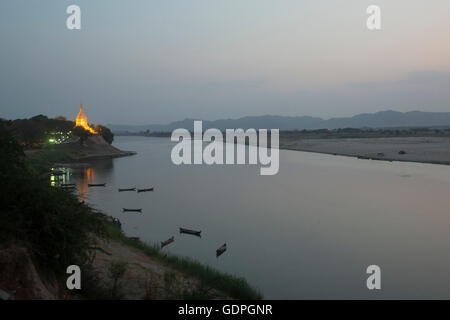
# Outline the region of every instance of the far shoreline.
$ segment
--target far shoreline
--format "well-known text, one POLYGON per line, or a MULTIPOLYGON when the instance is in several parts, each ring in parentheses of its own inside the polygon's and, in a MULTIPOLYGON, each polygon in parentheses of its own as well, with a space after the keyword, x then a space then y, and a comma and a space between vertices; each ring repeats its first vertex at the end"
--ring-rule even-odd
POLYGON ((394 162, 417 163, 424 164, 445 165, 450 165, 450 161, 445 161, 441 162, 437 161, 425 161, 411 160, 388 158, 366 157, 340 153, 334 153, 323 151, 313 151, 300 149, 296 149, 285 147, 280 147, 279 150, 281 150, 301 152, 317 154, 321 154, 333 156, 339 156, 351 158, 355 158, 361 160, 370 160, 388 162, 394 162))
MULTIPOLYGON (((366 160, 373 160, 391 162, 402 162, 419 163, 441 165, 450 165, 450 136, 425 136, 371 137, 345 138, 304 138, 297 136, 284 136, 282 132, 280 134, 279 149, 284 150, 306 152, 331 155, 350 157, 366 160)), ((164 135, 156 136, 134 135, 122 135, 118 134, 115 136, 136 136, 160 138, 166 138, 170 139, 170 136, 164 135)))
POLYGON ((375 160, 392 162, 395 161, 401 162, 422 163, 444 165, 450 165, 450 137, 385 137, 383 138, 371 138, 321 139, 291 139, 281 138, 279 149, 294 151, 310 152, 323 154, 344 156, 367 160, 375 160))

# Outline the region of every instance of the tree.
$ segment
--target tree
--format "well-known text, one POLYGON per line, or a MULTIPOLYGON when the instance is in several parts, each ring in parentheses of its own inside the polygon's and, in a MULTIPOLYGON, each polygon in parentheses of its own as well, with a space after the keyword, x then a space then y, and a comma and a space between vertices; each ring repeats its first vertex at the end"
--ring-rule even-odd
POLYGON ((114 136, 114 135, 110 129, 104 126, 100 125, 96 125, 94 129, 104 138, 104 140, 110 144, 113 142, 114 136))
POLYGON ((92 135, 89 131, 85 130, 83 127, 77 126, 72 131, 72 133, 80 138, 80 144, 83 144, 86 140, 88 137, 92 135))
POLYGON ((50 119, 43 115, 38 115, 28 119, 19 119, 11 121, 7 124, 13 135, 22 145, 39 145, 46 142, 49 133, 58 132, 66 132, 71 131, 75 124, 74 122, 60 119, 50 119))

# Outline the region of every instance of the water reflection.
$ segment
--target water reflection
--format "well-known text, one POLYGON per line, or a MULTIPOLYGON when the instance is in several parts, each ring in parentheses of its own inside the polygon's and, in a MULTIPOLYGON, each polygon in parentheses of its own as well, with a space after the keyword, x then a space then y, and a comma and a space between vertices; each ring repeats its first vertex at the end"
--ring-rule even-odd
POLYGON ((49 177, 50 181, 50 185, 56 187, 62 186, 68 183, 69 183, 70 179, 72 173, 70 168, 61 167, 57 167, 55 168, 51 168, 50 174, 49 177))
POLYGON ((85 168, 79 171, 77 175, 77 181, 76 183, 78 192, 78 196, 81 201, 86 202, 88 199, 87 194, 88 196, 88 183, 93 183, 94 180, 95 182, 95 172, 94 168, 90 167, 89 168, 85 168))
POLYGON ((84 168, 76 171, 74 175, 76 182, 78 192, 78 196, 81 201, 88 202, 89 198, 89 189, 88 184, 106 183, 108 179, 107 178, 111 173, 114 167, 113 160, 111 159, 104 160, 100 160, 92 162, 89 167, 84 168))
POLYGON ((92 161, 91 163, 78 163, 70 164, 66 167, 57 167, 51 169, 50 178, 50 185, 56 187, 68 187, 72 188, 72 183, 76 188, 78 197, 80 201, 87 202, 89 198, 88 184, 102 183, 106 183, 114 167, 114 163, 112 159, 92 161))

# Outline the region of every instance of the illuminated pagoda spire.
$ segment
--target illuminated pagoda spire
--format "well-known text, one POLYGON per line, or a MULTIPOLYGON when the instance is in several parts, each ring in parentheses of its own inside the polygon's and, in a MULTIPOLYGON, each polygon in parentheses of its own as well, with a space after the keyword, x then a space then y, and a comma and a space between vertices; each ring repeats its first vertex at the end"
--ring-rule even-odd
POLYGON ((97 132, 88 125, 87 117, 84 112, 82 103, 80 103, 80 110, 76 118, 76 127, 79 126, 83 127, 86 130, 92 132, 90 133, 96 134, 97 132))

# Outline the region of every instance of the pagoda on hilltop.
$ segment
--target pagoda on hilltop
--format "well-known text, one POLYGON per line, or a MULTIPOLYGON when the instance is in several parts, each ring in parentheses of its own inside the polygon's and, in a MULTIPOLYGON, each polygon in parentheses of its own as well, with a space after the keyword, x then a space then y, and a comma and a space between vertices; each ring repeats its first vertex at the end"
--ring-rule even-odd
POLYGON ((93 134, 97 134, 97 132, 88 125, 87 117, 84 112, 83 109, 82 103, 80 103, 80 110, 76 118, 76 125, 74 126, 78 127, 78 126, 82 127, 93 134))

